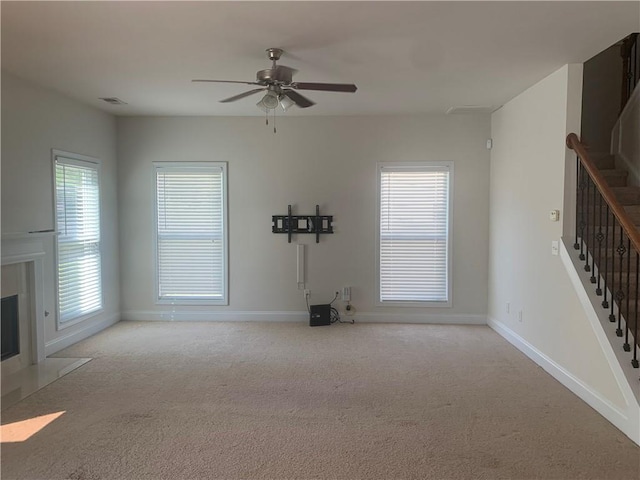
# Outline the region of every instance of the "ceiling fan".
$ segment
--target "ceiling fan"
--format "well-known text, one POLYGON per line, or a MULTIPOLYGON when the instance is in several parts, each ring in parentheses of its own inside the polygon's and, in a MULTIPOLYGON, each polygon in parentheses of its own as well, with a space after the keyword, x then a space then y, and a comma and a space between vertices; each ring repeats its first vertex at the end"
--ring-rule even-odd
POLYGON ((236 101, 262 91, 266 91, 264 96, 256 105, 267 113, 280 105, 285 111, 294 104, 301 108, 312 107, 316 103, 300 94, 295 90, 307 90, 354 93, 357 89, 356 85, 351 84, 295 82, 291 79, 298 70, 282 65, 276 65, 284 50, 277 48, 268 48, 266 51, 269 59, 273 62, 271 68, 257 71, 256 76, 256 81, 252 82, 225 80, 195 79, 191 82, 236 83, 251 85, 258 85, 262 88, 256 88, 219 101, 223 104, 236 101))

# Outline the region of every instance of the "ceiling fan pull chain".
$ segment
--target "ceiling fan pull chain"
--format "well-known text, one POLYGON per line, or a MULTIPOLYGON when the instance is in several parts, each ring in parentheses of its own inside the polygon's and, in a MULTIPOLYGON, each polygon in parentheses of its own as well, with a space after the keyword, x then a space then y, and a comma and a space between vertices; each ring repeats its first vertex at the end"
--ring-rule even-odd
POLYGON ((276 134, 276 109, 273 109, 273 118, 274 130, 274 134, 276 134))
POLYGON ((265 114, 266 125, 268 126, 269 125, 268 120, 268 111, 266 111, 265 114))

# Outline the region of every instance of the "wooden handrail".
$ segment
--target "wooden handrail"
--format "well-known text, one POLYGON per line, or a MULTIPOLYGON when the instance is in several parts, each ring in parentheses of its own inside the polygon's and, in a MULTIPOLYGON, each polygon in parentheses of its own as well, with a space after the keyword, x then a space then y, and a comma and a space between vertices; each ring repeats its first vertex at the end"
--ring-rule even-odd
POLYGON ((605 201, 609 206, 613 214, 617 219, 636 251, 640 253, 640 233, 622 205, 618 201, 615 195, 598 169, 590 158, 584 146, 575 133, 571 133, 567 136, 566 143, 569 148, 575 151, 589 175, 600 192, 605 201))

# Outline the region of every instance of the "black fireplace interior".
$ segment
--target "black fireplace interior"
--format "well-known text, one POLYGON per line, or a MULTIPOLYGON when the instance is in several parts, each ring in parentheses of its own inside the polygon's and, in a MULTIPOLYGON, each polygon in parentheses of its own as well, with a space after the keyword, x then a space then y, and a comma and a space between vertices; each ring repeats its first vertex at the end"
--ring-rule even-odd
POLYGON ((0 332, 1 342, 1 362, 20 353, 18 309, 18 295, 6 297, 1 299, 1 328, 0 332))

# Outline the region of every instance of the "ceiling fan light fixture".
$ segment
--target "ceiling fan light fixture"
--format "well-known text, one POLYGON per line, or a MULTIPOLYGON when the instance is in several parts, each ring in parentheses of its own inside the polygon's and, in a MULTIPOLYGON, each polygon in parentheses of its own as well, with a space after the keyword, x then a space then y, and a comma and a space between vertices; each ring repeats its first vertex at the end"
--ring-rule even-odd
POLYGON ((279 96, 279 100, 281 108, 285 112, 296 103, 290 98, 286 95, 283 94, 279 96))
POLYGON ((276 108, 279 104, 279 99, 277 93, 271 90, 270 90, 265 93, 264 97, 256 104, 256 105, 263 110, 267 112, 276 108))

